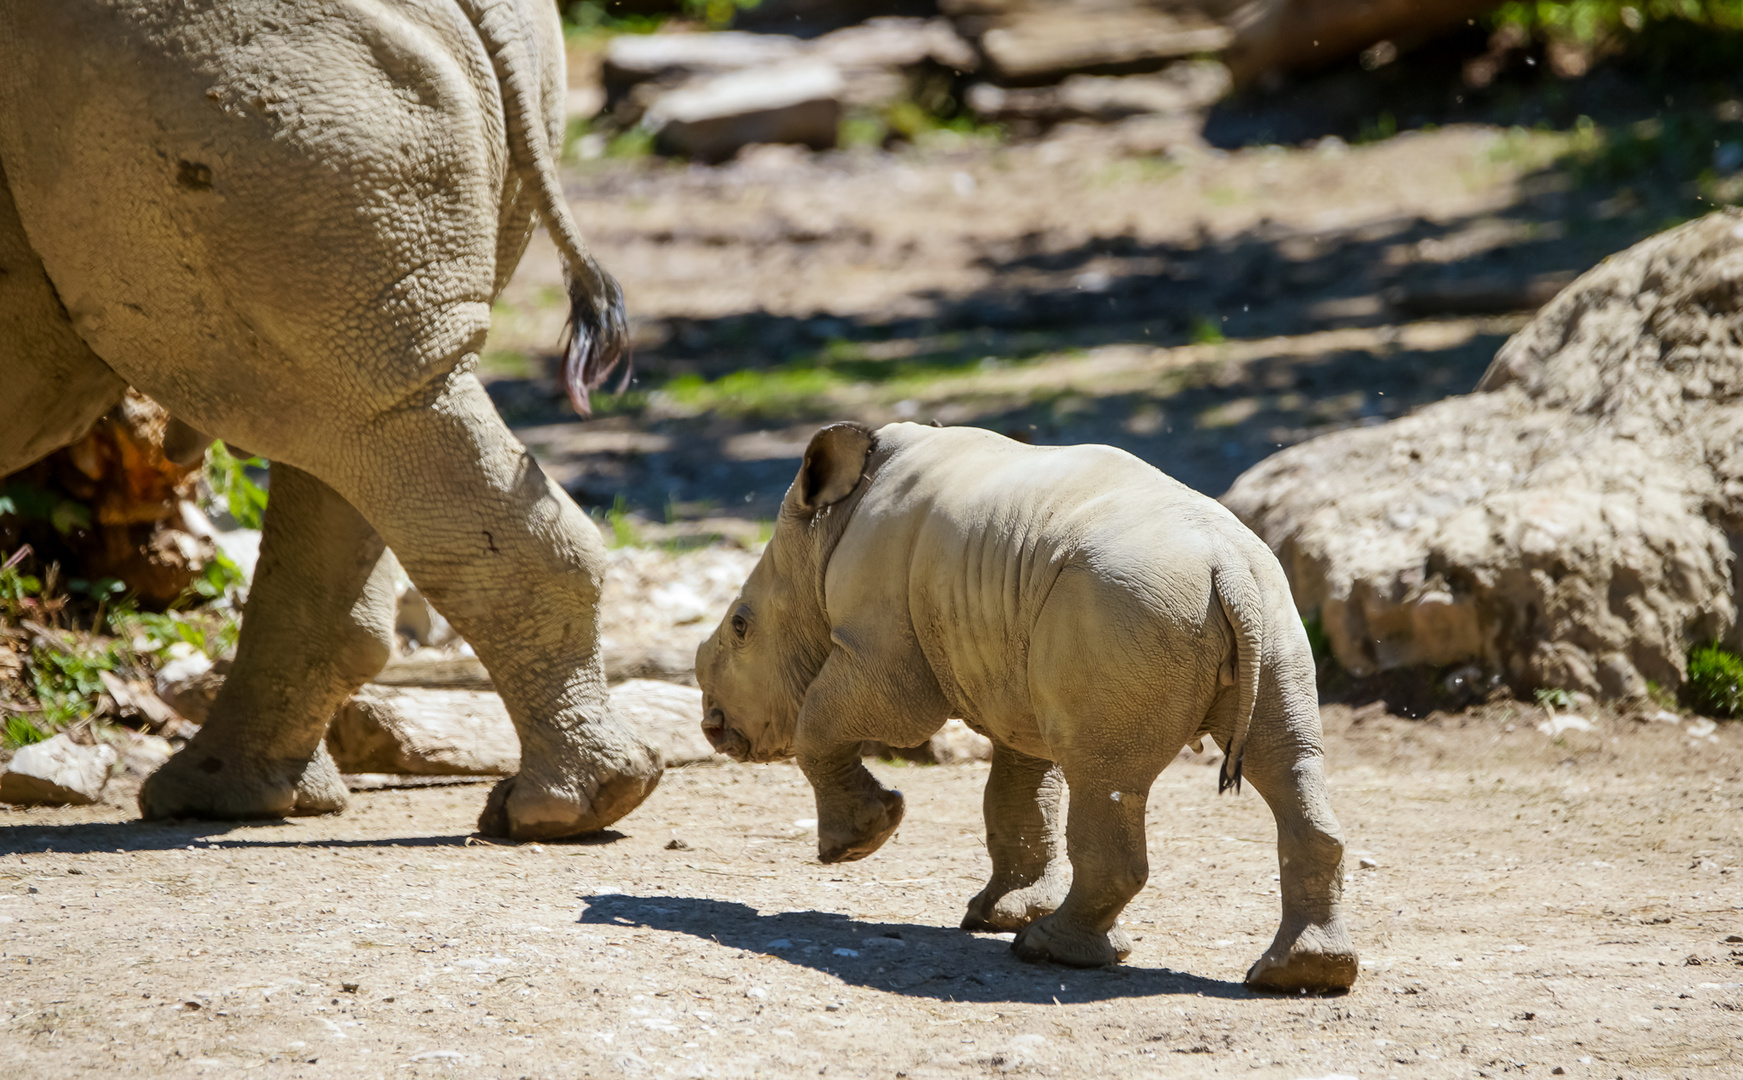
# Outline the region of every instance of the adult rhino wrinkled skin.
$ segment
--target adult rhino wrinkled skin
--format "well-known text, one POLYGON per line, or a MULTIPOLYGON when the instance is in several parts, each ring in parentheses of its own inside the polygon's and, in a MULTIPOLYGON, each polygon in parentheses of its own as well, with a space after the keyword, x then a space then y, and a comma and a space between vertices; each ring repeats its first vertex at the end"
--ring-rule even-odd
POLYGON ((177 4, 61 0, 0 5, 0 474, 74 440, 132 384, 197 429, 274 461, 262 553, 234 668, 199 735, 144 785, 139 804, 146 817, 253 818, 340 810, 347 794, 321 740, 329 716, 387 659, 392 625, 391 548, 419 587, 470 641, 500 687, 523 744, 522 771, 493 790, 479 828, 522 839, 597 831, 637 805, 660 779, 660 758, 613 716, 599 657, 596 613, 604 552, 595 528, 510 435, 473 373, 497 296, 540 219, 556 239, 570 282, 572 321, 565 375, 579 406, 621 355, 626 336, 618 285, 591 260, 563 201, 550 150, 561 131, 564 79, 561 29, 549 0, 194 0, 177 4))
POLYGON ((796 759, 816 791, 820 857, 825 863, 863 858, 878 850, 902 821, 904 799, 881 785, 860 760, 862 740, 917 746, 955 715, 993 741, 994 754, 984 802, 992 879, 968 905, 964 929, 1014 931, 1018 957, 1092 967, 1124 959, 1132 945, 1116 918, 1148 878, 1144 817, 1153 780, 1188 742, 1210 734, 1227 752, 1219 787, 1238 789, 1244 773, 1277 819, 1282 921, 1274 942, 1246 975, 1249 986, 1294 992, 1348 989, 1358 962, 1341 911, 1344 842, 1326 792, 1313 658, 1282 571, 1271 551, 1227 510, 1122 451, 1103 446, 1030 447, 986 431, 897 423, 873 432, 844 423, 814 436, 762 557, 717 630, 697 651, 709 742, 739 760, 796 759), (1058 806, 1066 784, 1072 797, 1063 831, 1058 806))

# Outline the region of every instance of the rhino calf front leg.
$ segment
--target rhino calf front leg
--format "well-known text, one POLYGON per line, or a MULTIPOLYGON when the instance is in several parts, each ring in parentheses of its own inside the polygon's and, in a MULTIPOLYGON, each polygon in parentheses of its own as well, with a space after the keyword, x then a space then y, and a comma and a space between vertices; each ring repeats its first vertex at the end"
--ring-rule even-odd
POLYGON ((905 813, 905 801, 900 792, 884 787, 865 767, 858 754, 858 743, 851 743, 827 755, 809 755, 801 749, 798 760, 815 793, 818 814, 819 860, 824 863, 854 861, 872 855, 897 830, 905 813))
POLYGON ((1064 782, 1062 770, 1052 763, 997 744, 983 798, 988 850, 993 868, 988 884, 970 901, 961 927, 971 931, 1017 931, 1058 908, 1066 895, 1065 864, 1058 808, 1064 782))

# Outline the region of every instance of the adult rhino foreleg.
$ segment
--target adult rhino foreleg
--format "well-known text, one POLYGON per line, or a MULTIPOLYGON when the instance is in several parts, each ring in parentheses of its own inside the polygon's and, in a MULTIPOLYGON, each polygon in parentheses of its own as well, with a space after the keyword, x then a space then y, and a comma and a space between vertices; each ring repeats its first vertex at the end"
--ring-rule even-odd
POLYGON ((336 468, 349 472, 351 461, 365 465, 346 477, 347 493, 368 512, 419 589, 473 646, 504 700, 521 741, 521 772, 495 788, 479 821, 480 832, 520 839, 556 838, 601 830, 637 807, 657 785, 664 767, 660 755, 617 717, 610 704, 599 649, 597 610, 606 554, 598 530, 560 488, 550 482, 522 445, 512 437, 475 376, 459 372, 434 389, 432 400, 383 415, 360 435, 354 452, 336 457, 336 468))
POLYGON ((971 900, 961 926, 964 930, 1016 931, 1058 908, 1066 893, 1064 844, 1060 821, 1060 801, 1065 782, 1062 771, 1052 762, 1029 756, 1002 745, 995 745, 990 776, 983 796, 988 852, 993 865, 989 883, 971 900))
POLYGON ((1274 689, 1261 699, 1244 752, 1244 776, 1269 804, 1277 823, 1282 920, 1273 944, 1246 974, 1247 985, 1260 989, 1319 992, 1347 990, 1358 974, 1357 958, 1341 909, 1344 846, 1342 833, 1327 796, 1318 706, 1309 693, 1290 694, 1274 689), (1273 702, 1288 697, 1286 705, 1267 705, 1267 695, 1273 702), (1264 720, 1267 711, 1277 718, 1264 720))
POLYGON ((388 660, 392 643, 394 604, 393 562, 372 526, 347 502, 321 481, 288 465, 275 463, 259 563, 247 604, 235 662, 198 736, 145 782, 138 797, 142 816, 244 819, 334 812, 345 808, 348 794, 322 741, 332 713, 388 660))

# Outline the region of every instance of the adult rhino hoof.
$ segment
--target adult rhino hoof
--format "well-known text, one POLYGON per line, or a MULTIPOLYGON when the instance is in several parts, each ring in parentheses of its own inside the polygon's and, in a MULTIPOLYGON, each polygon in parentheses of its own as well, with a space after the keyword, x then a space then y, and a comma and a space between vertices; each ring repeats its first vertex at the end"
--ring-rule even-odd
POLYGON ((1245 978, 1246 985, 1252 989, 1288 993, 1338 993, 1348 990, 1356 980, 1359 968, 1356 952, 1340 919, 1328 925, 1306 927, 1288 940, 1280 932, 1278 940, 1251 968, 1245 978))
POLYGON ((1132 942, 1128 934, 1118 926, 1104 933, 1090 928, 1077 928, 1062 923, 1055 914, 1033 922, 1018 932, 1012 946, 1013 953, 1020 959, 1030 963, 1052 962, 1074 967, 1087 968, 1107 966, 1125 960, 1132 950, 1132 942))
POLYGON ((960 928, 974 932, 1015 932, 1054 912, 1064 900, 1067 890, 1063 882, 1052 879, 1045 879, 1027 887, 999 893, 990 885, 970 901, 960 928))
POLYGON ((905 799, 898 790, 879 790, 860 802, 851 822, 845 828, 827 820, 820 823, 819 838, 819 860, 827 864, 863 859, 878 850, 900 825, 905 814, 905 799))
POLYGON ((310 760, 302 762, 263 761, 246 754, 229 751, 212 738, 203 743, 199 735, 143 782, 137 801, 143 819, 185 818, 224 820, 257 820, 336 813, 348 807, 348 793, 338 769, 322 743, 310 760))
POLYGON ((522 841, 562 839, 602 831, 639 806, 656 789, 664 770, 661 754, 636 740, 633 751, 612 753, 607 767, 552 777, 531 771, 524 762, 521 774, 501 780, 491 791, 476 827, 479 834, 522 841))

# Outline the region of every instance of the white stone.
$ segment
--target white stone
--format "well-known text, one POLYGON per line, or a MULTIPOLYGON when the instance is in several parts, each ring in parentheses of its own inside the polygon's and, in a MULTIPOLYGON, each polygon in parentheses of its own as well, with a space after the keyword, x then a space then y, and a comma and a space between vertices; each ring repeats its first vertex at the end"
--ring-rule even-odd
POLYGON ((58 734, 45 740, 20 748, 0 775, 0 802, 18 804, 87 805, 98 801, 118 754, 107 744, 81 745, 64 734, 58 734))
POLYGON ((1586 732, 1596 731, 1596 727, 1589 719, 1573 714, 1553 714, 1537 725, 1538 731, 1553 738, 1571 730, 1586 732))

